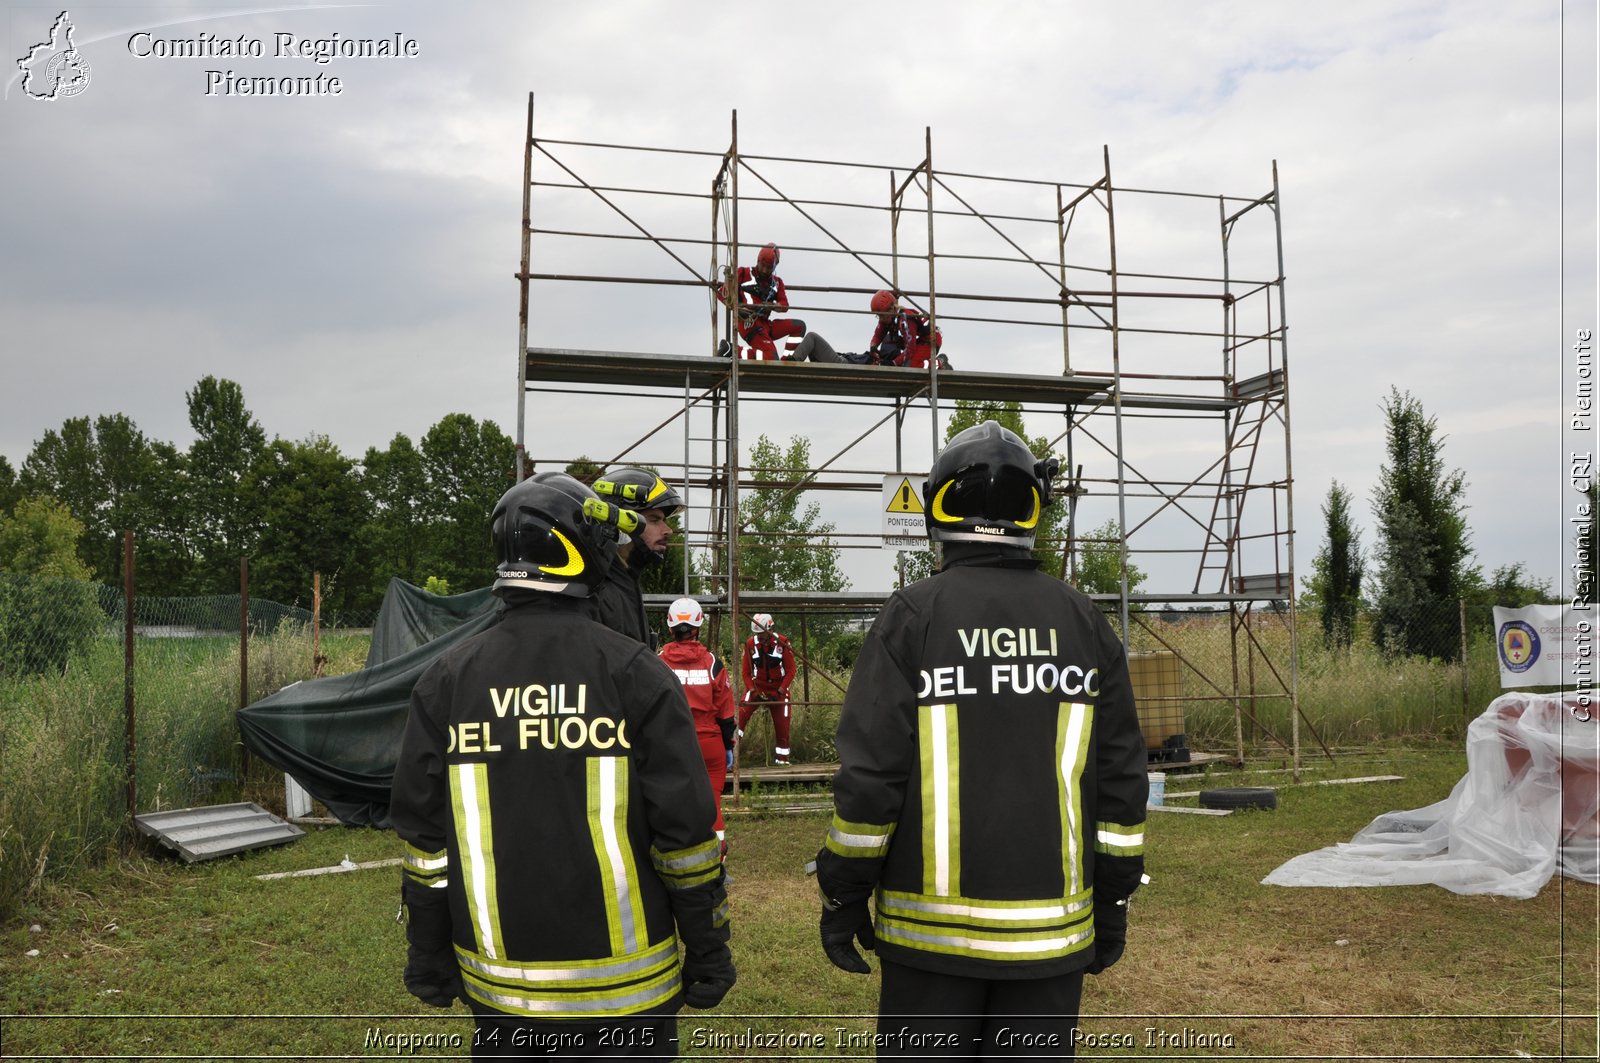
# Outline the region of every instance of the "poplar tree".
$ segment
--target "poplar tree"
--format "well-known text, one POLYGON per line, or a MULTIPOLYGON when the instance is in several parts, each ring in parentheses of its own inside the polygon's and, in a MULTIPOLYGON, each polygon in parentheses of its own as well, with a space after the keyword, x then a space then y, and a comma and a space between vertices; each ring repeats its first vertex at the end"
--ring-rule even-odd
POLYGON ((1325 525, 1325 543, 1313 561, 1312 587, 1321 604, 1321 623, 1325 644, 1330 648, 1348 648, 1352 643, 1366 561, 1360 541, 1359 531, 1352 524, 1350 507, 1352 499, 1347 490, 1335 480, 1322 509, 1325 525))
POLYGON ((1386 653, 1455 660, 1460 653, 1458 600, 1481 578, 1469 562, 1473 554, 1465 518, 1467 482, 1461 470, 1446 468, 1436 419, 1426 415, 1419 400, 1392 387, 1384 406, 1388 460, 1382 467, 1371 498, 1377 522, 1377 577, 1374 598, 1373 638, 1386 653))

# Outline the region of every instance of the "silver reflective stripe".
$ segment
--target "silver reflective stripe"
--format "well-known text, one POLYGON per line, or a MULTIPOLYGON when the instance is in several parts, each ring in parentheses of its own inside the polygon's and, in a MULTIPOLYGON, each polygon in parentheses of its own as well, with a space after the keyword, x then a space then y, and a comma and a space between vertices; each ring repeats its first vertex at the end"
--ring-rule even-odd
POLYGON ((484 823, 484 810, 479 807, 479 786, 484 764, 462 763, 456 766, 461 814, 465 829, 460 840, 466 855, 466 884, 467 900, 474 913, 482 947, 491 958, 496 958, 495 943, 498 938, 497 916, 490 893, 490 879, 493 869, 492 839, 488 838, 484 823))
POLYGON ((1067 708, 1060 769, 1063 788, 1062 814, 1065 820, 1063 827, 1063 841, 1067 850, 1065 863, 1067 873, 1066 894, 1075 894, 1084 888, 1082 877, 1083 857, 1080 851, 1081 826, 1080 819, 1082 812, 1079 797, 1079 783, 1083 768, 1080 759, 1088 739, 1089 707, 1081 703, 1070 703, 1067 708))
POLYGON ((637 974, 660 964, 671 954, 675 954, 676 939, 670 939, 660 945, 633 955, 612 960, 590 961, 568 964, 506 964, 489 962, 486 958, 472 955, 458 948, 456 954, 459 963, 466 968, 499 980, 529 983, 614 980, 637 974))
POLYGON ((931 884, 935 894, 942 896, 950 894, 950 857, 951 809, 949 753, 946 715, 950 707, 941 703, 929 707, 930 719, 929 735, 933 762, 923 770, 931 772, 933 795, 933 880, 931 884))
POLYGON ((409 855, 404 857, 405 865, 409 868, 425 871, 433 871, 447 869, 449 865, 449 859, 447 854, 436 858, 426 858, 409 855))
POLYGON ((878 936, 886 939, 952 948, 968 952, 1019 955, 1068 951, 1074 946, 1086 942, 1092 934, 1092 929, 1087 929, 1075 934, 1039 939, 1017 939, 991 940, 964 935, 908 930, 896 925, 886 923, 879 926, 878 936))
POLYGON ((613 892, 616 900, 622 948, 626 953, 639 949, 638 929, 634 922, 633 901, 633 889, 618 833, 617 768, 618 758, 606 757, 598 760, 600 809, 598 815, 613 892))
POLYGON ((836 827, 831 826, 829 831, 830 837, 841 845, 853 848, 864 848, 873 849, 885 846, 890 836, 889 830, 878 834, 845 833, 836 827))
POLYGON ((1144 842, 1144 832, 1120 832, 1102 828, 1097 833, 1097 840, 1104 844, 1122 847, 1129 847, 1142 846, 1144 842))
POLYGON ((886 911, 906 910, 940 915, 981 918, 998 921, 1012 920, 1019 921, 1065 918, 1088 909, 1092 904, 1092 897, 1069 904, 1054 904, 1031 907, 1000 907, 971 902, 963 903, 933 902, 895 898, 883 900, 881 906, 886 911))
POLYGON ((685 854, 669 858, 657 856, 655 861, 659 867, 670 870, 677 870, 710 864, 716 857, 718 848, 713 842, 699 848, 681 852, 685 854))
POLYGON ((681 984, 681 975, 675 971, 670 978, 627 994, 607 995, 601 998, 547 999, 535 999, 524 996, 490 991, 474 985, 472 995, 481 1000, 512 1011, 624 1013, 631 1009, 641 1009, 676 992, 681 984))

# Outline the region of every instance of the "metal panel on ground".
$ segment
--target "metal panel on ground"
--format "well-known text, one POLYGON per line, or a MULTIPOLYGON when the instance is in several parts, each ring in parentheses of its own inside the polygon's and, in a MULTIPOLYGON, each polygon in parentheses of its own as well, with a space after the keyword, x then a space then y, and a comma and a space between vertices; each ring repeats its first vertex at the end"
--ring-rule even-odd
POLYGON ((306 832, 252 803, 235 803, 224 805, 164 811, 135 816, 134 821, 139 830, 169 848, 176 850, 186 862, 197 862, 258 848, 292 842, 303 836, 306 832))

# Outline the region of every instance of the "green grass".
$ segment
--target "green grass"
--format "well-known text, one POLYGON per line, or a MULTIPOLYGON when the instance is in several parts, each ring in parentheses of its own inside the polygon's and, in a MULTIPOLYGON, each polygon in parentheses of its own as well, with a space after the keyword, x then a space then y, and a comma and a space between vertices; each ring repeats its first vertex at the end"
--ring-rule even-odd
MULTIPOLYGON (((96 639, 86 657, 73 660, 65 674, 0 681, 0 919, 11 913, 22 898, 46 881, 67 881, 100 863, 127 831, 125 667, 120 639, 96 639)), ((240 777, 240 742, 233 714, 240 700, 239 640, 226 638, 138 638, 135 643, 134 751, 137 811, 146 812, 240 799, 246 785, 240 777)), ((250 641, 250 697, 258 697, 311 673, 311 637, 304 625, 290 623, 250 641)), ((368 640, 363 636, 333 635, 322 640, 332 671, 351 671, 364 663, 368 640)))
MULTIPOLYGON (((1345 839, 1383 811, 1423 806, 1445 796, 1465 769, 1461 751, 1443 746, 1399 748, 1312 765, 1305 778, 1402 774, 1404 782, 1295 787, 1287 774, 1169 773, 1168 792, 1227 785, 1277 785, 1280 808, 1216 818, 1154 813, 1149 824, 1149 885, 1135 897, 1127 955, 1115 968, 1086 982, 1083 1028, 1091 1034, 1132 1038, 1135 1047, 1095 1049, 1093 1054, 1133 1058, 1345 1058, 1530 1056, 1594 1058, 1598 890, 1558 878, 1532 901, 1457 896, 1439 888, 1291 889, 1259 886, 1260 879, 1289 856, 1345 839), (1144 1048, 1148 1029, 1233 1036, 1235 1048, 1144 1048)), ((439 1013, 409 998, 399 980, 404 954, 396 868, 263 882, 257 874, 394 857, 398 848, 391 834, 334 827, 315 831, 297 843, 193 866, 132 849, 65 885, 46 882, 0 930, 0 1009, 6 1055, 241 1056, 248 1058, 402 1054, 365 1045, 371 1032, 466 1036, 465 1006, 439 1013)), ((729 809, 730 869, 738 984, 719 1011, 681 1015, 685 1056, 711 1058, 860 1056, 865 1050, 762 1052, 707 1048, 750 1030, 819 1037, 834 1046, 840 1029, 861 1034, 872 1028, 877 980, 838 972, 825 962, 816 941, 817 890, 801 869, 822 841, 826 812, 789 816, 729 809)), ((420 1054, 448 1059, 449 1049, 430 1048, 420 1054)))

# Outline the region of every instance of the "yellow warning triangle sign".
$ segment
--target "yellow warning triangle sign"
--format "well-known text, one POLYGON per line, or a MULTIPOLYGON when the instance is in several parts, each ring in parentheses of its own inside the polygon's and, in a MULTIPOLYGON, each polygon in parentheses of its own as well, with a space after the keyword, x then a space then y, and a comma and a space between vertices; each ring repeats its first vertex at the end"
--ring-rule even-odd
POLYGON ((923 506, 908 478, 903 478, 886 508, 885 512, 894 513, 924 513, 923 506))

